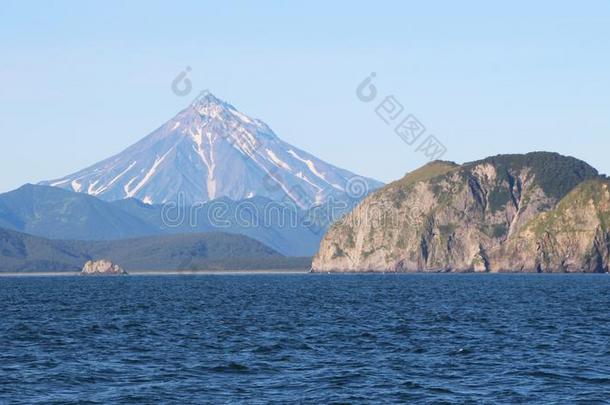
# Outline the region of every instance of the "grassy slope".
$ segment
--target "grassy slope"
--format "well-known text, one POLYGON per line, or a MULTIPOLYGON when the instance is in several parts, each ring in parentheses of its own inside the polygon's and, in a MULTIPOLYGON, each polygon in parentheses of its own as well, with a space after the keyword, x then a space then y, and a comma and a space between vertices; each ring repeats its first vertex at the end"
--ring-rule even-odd
POLYGON ((603 179, 595 179, 583 182, 576 187, 569 193, 558 203, 556 208, 540 215, 535 218, 527 225, 526 229, 532 232, 536 238, 540 238, 544 233, 555 233, 575 231, 581 229, 583 225, 581 215, 586 214, 585 209, 591 203, 603 232, 608 232, 610 223, 610 210, 608 196, 608 190, 610 186, 610 181, 603 179))

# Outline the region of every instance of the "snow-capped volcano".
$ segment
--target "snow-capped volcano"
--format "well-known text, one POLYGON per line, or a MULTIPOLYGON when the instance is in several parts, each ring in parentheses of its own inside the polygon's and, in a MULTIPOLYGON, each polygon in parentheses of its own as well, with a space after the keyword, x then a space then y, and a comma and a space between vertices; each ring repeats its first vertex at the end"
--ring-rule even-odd
POLYGON ((331 196, 343 195, 353 187, 358 192, 377 189, 382 184, 374 180, 360 177, 350 172, 331 165, 283 141, 264 122, 250 117, 205 91, 197 100, 149 135, 120 153, 83 170, 62 178, 40 183, 89 194, 109 201, 130 198, 136 198, 147 203, 156 204, 178 201, 188 204, 203 202, 222 197, 239 200, 260 196, 276 200, 292 200, 302 207, 324 202, 331 196))

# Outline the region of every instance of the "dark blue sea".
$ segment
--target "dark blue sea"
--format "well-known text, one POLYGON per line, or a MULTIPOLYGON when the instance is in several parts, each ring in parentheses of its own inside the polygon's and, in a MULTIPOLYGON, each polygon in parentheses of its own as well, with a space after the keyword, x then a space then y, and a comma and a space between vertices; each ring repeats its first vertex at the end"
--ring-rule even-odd
POLYGON ((249 275, 86 277, 0 277, 0 403, 334 403, 608 403, 610 399, 610 275, 437 275, 249 275))

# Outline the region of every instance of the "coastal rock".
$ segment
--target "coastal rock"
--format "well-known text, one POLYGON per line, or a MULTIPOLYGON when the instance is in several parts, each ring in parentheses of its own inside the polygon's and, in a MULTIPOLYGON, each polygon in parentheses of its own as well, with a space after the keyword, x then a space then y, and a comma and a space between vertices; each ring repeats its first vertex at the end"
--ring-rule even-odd
POLYGON ((100 260, 96 261, 88 261, 84 266, 81 272, 82 275, 118 275, 127 274, 127 272, 117 265, 108 260, 100 260))
POLYGON ((582 161, 552 153, 537 152, 524 155, 502 155, 462 165, 438 161, 430 163, 371 195, 340 221, 333 225, 322 241, 320 249, 313 262, 313 271, 432 272, 607 272, 610 261, 610 182, 593 168, 582 161))

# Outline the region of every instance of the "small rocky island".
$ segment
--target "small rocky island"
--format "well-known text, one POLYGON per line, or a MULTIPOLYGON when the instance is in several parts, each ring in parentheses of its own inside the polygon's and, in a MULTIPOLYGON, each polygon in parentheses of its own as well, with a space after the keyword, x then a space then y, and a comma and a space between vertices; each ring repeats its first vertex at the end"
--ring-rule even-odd
POLYGON ((124 269, 108 260, 98 260, 96 261, 88 261, 84 266, 80 274, 83 275, 124 275, 128 274, 124 269))

